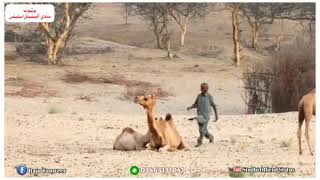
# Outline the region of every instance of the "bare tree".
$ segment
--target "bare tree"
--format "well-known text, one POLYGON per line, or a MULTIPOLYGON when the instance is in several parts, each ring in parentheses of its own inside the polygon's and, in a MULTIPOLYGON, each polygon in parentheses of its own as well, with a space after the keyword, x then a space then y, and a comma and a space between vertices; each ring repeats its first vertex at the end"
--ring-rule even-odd
MULTIPOLYGON (((303 22, 307 22, 308 24, 308 32, 310 36, 310 40, 311 42, 313 38, 314 40, 314 28, 313 28, 315 24, 315 3, 273 3, 273 5, 270 9, 269 13, 264 14, 264 15, 274 19, 280 19, 283 24, 283 20, 287 20, 298 21, 303 27, 304 31, 305 31, 303 22)), ((279 35, 278 37, 277 35, 277 44, 276 51, 279 51, 280 47, 280 43, 283 39, 284 37, 283 35, 279 35)))
POLYGON ((169 31, 169 27, 170 17, 171 19, 170 14, 172 14, 173 8, 173 4, 171 3, 165 3, 164 5, 163 3, 161 7, 160 4, 157 4, 159 8, 163 18, 163 26, 165 31, 164 35, 162 39, 162 43, 165 47, 167 51, 168 58, 173 58, 173 55, 171 49, 171 33, 169 31))
POLYGON ((143 17, 144 19, 145 20, 149 22, 151 27, 153 31, 155 36, 156 36, 157 46, 159 49, 163 49, 162 42, 161 44, 161 39, 163 28, 162 23, 163 23, 161 15, 159 10, 156 6, 155 3, 132 3, 128 4, 134 9, 134 14, 132 15, 137 15, 143 17))
MULTIPOLYGON (((239 35, 240 34, 239 27, 239 22, 238 18, 240 13, 245 16, 250 25, 252 32, 252 47, 257 48, 258 46, 259 31, 261 31, 261 26, 264 24, 271 24, 276 19, 283 19, 299 21, 310 21, 310 29, 312 29, 312 25, 315 21, 315 3, 245 3, 227 3, 226 6, 231 9, 232 15, 233 40, 234 52, 234 60, 236 65, 239 65, 241 57, 240 54, 241 48, 240 50, 239 35)), ((283 35, 279 35, 277 39, 277 46, 276 50, 280 48, 280 43, 283 39, 283 35)))
MULTIPOLYGON (((291 20, 302 21, 306 20, 314 22, 315 18, 315 3, 244 3, 240 5, 240 9, 245 18, 248 22, 251 28, 252 36, 252 40, 251 47, 257 49, 258 47, 258 41, 261 29, 262 29, 264 24, 272 24, 275 19, 280 19, 283 21, 284 19, 291 20)), ((283 39, 283 35, 278 35, 276 40, 277 44, 277 51, 280 47, 280 43, 283 39)))
POLYGON ((90 7, 91 3, 56 3, 55 6, 55 18, 54 22, 49 23, 43 22, 38 24, 40 28, 45 35, 46 39, 46 43, 47 57, 48 64, 62 64, 60 59, 62 51, 65 47, 72 34, 75 25, 79 17, 90 7))
POLYGON ((270 18, 279 19, 296 20, 300 21, 301 20, 315 21, 315 3, 272 3, 272 5, 270 11, 265 14, 265 16, 269 16, 270 18))
POLYGON ((132 3, 125 3, 123 4, 123 8, 124 14, 125 24, 128 24, 128 21, 129 17, 133 15, 134 10, 132 5, 130 4, 132 3))
POLYGON ((181 32, 180 39, 180 45, 183 46, 185 45, 185 38, 190 18, 203 17, 209 13, 210 7, 214 7, 212 4, 204 3, 142 3, 138 3, 132 4, 131 2, 131 8, 135 9, 134 15, 140 15, 145 19, 150 22, 151 26, 156 37, 157 43, 158 48, 162 49, 166 49, 168 52, 168 56, 170 59, 173 55, 171 51, 171 36, 172 34, 169 29, 169 25, 172 19, 177 23, 180 28, 181 32))
POLYGON ((142 16, 146 21, 150 22, 150 24, 156 37, 157 43, 158 48, 162 49, 166 49, 168 53, 168 57, 172 59, 173 55, 171 51, 171 33, 169 30, 169 24, 171 20, 171 16, 173 9, 173 3, 134 3, 136 4, 132 4, 132 5, 135 10, 134 14, 137 15, 142 16))
POLYGON ((190 18, 202 17, 206 16, 210 11, 214 4, 212 3, 176 3, 174 4, 173 5, 173 10, 171 15, 179 26, 181 31, 180 36, 180 46, 184 47, 185 45, 185 38, 187 31, 188 26, 190 18))
POLYGON ((271 15, 270 17, 265 15, 268 12, 270 12, 271 6, 274 6, 270 3, 244 3, 240 5, 240 9, 245 18, 249 24, 251 29, 252 35, 251 47, 257 49, 258 49, 258 42, 259 36, 264 24, 269 24, 273 23, 274 19, 271 15))
POLYGON ((276 52, 280 50, 281 44, 281 43, 284 39, 284 20, 282 20, 284 19, 280 20, 280 30, 276 32, 275 41, 275 49, 274 49, 276 52))

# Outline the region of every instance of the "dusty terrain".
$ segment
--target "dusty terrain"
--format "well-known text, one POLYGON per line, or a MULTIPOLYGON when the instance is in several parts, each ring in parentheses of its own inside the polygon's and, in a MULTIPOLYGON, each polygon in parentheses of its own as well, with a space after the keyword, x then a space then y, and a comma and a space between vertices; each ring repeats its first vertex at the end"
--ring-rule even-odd
MULTIPOLYGON (((119 5, 96 5, 91 12, 92 19, 77 25, 78 36, 70 45, 74 51, 89 48, 100 48, 100 53, 76 54, 66 55, 63 59, 65 66, 47 66, 28 61, 25 57, 17 56, 13 43, 6 43, 6 55, 14 55, 14 59, 6 60, 5 69, 5 169, 6 176, 18 176, 15 167, 19 164, 25 164, 29 167, 38 168, 67 168, 67 174, 41 174, 37 176, 64 177, 132 177, 128 170, 133 164, 142 167, 184 167, 184 174, 138 174, 139 177, 153 176, 216 177, 228 177, 228 167, 237 166, 253 166, 286 167, 295 168, 296 172, 292 174, 250 174, 246 176, 287 177, 315 177, 315 157, 309 155, 305 139, 303 135, 303 155, 298 157, 298 144, 296 136, 297 124, 297 112, 259 115, 244 115, 245 109, 242 97, 243 91, 241 78, 244 67, 232 67, 232 50, 229 24, 222 26, 230 15, 228 12, 214 13, 206 18, 198 21, 199 25, 191 28, 186 43, 190 45, 177 53, 178 57, 172 60, 164 58, 167 53, 153 48, 154 43, 151 33, 138 17, 129 20, 130 24, 123 25, 119 5), (157 100, 157 116, 163 116, 169 111, 173 116, 174 122, 189 149, 175 152, 155 152, 150 150, 130 152, 113 151, 112 147, 113 141, 125 126, 129 126, 142 133, 147 132, 147 122, 145 112, 141 107, 133 103, 129 93, 137 88, 146 88, 148 83, 159 87, 170 95, 157 100), (215 135, 215 143, 209 144, 206 140, 202 147, 194 148, 198 135, 197 124, 186 119, 195 115, 195 111, 186 112, 186 107, 193 103, 199 91, 199 85, 203 82, 208 82, 211 93, 218 107, 219 121, 209 125, 209 131, 215 135), (84 75, 87 79, 79 82, 66 82, 66 74, 75 73, 84 75), (110 81, 113 77, 121 77, 124 82, 110 81), (105 80, 103 82, 92 81, 88 77, 105 80), (138 85, 132 86, 125 83, 137 81, 138 85)), ((265 60, 266 57, 249 49, 244 49, 243 53, 246 57, 243 64, 253 61, 265 60)), ((315 124, 312 120, 311 137, 314 146, 315 124)), ((276 24, 270 31, 277 29, 276 24)), ((295 25, 289 23, 288 28, 295 25)))

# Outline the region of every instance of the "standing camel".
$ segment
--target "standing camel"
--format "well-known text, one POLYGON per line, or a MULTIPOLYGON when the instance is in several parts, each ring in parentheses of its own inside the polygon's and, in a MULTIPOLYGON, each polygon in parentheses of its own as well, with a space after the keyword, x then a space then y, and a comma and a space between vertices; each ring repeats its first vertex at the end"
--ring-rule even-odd
POLYGON ((302 153, 301 142, 301 130, 304 119, 306 123, 305 127, 306 127, 305 131, 305 135, 306 139, 309 149, 311 155, 313 155, 313 153, 309 140, 309 126, 312 115, 316 115, 316 97, 315 95, 316 91, 314 88, 312 91, 307 94, 303 96, 299 102, 298 107, 298 114, 299 124, 297 134, 298 139, 299 143, 299 155, 303 154, 302 153))
POLYGON ((156 99, 154 95, 150 95, 148 96, 139 96, 134 99, 134 102, 140 104, 146 110, 148 122, 149 130, 151 134, 150 144, 150 148, 153 149, 158 150, 162 148, 169 151, 184 149, 185 147, 181 137, 176 129, 174 124, 172 118, 171 114, 167 114, 165 118, 165 119, 160 118, 158 119, 155 118, 155 109, 156 99))

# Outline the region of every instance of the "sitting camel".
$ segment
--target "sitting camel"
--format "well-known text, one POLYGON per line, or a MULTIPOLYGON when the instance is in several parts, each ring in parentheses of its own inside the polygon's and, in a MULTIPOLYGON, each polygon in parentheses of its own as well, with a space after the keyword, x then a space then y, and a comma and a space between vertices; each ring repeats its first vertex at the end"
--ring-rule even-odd
POLYGON ((144 135, 143 135, 140 133, 135 131, 131 128, 129 127, 125 127, 127 128, 124 128, 121 134, 117 136, 117 137, 113 145, 113 149, 116 150, 121 150, 125 151, 132 150, 142 150, 146 149, 146 144, 148 144, 150 140, 151 135, 149 132, 149 131, 144 135))
POLYGON ((299 155, 303 154, 302 153, 301 142, 301 129, 304 119, 306 123, 305 127, 306 127, 305 131, 305 135, 306 139, 309 149, 311 155, 313 155, 312 149, 309 140, 309 126, 312 115, 315 115, 316 113, 316 102, 315 97, 316 99, 315 93, 315 89, 312 90, 312 91, 302 97, 298 105, 298 114, 299 124, 297 134, 298 139, 299 143, 299 155))
POLYGON ((181 137, 176 129, 174 124, 172 118, 171 114, 167 114, 165 118, 165 119, 160 118, 158 119, 155 118, 155 109, 156 99, 154 95, 150 95, 148 96, 139 96, 134 99, 134 102, 139 104, 145 108, 146 110, 148 121, 149 130, 151 134, 150 144, 150 148, 153 149, 160 150, 158 149, 163 148, 169 151, 184 149, 185 147, 181 137))

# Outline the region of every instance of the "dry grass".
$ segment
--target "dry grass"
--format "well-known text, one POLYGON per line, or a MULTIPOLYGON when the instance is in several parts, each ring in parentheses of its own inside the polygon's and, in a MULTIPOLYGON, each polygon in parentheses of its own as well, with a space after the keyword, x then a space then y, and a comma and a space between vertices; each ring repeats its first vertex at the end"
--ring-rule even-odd
POLYGON ((291 147, 292 143, 292 139, 288 139, 290 140, 282 140, 280 144, 280 147, 287 147, 287 148, 291 147))
POLYGON ((160 87, 152 86, 130 86, 132 87, 127 87, 126 92, 123 93, 123 97, 127 100, 130 100, 137 96, 147 95, 149 94, 153 94, 158 98, 163 98, 167 97, 172 96, 172 94, 166 91, 161 89, 160 87))
POLYGON ((201 73, 205 73, 206 71, 201 67, 198 66, 200 65, 193 65, 195 66, 185 67, 181 69, 181 70, 185 72, 192 72, 201 73))
POLYGON ((12 92, 6 92, 5 95, 8 96, 18 96, 31 98, 36 97, 51 97, 56 96, 57 92, 53 90, 51 90, 41 85, 34 83, 32 84, 27 84, 23 86, 20 90, 12 92))
MULTIPOLYGON (((123 97, 120 99, 129 100, 130 100, 135 97, 140 95, 153 94, 157 96, 159 98, 166 98, 164 97, 172 96, 172 94, 164 90, 157 84, 155 84, 148 82, 137 80, 130 80, 125 77, 126 76, 118 75, 114 75, 110 77, 98 77, 90 76, 82 72, 73 72, 67 71, 67 72, 62 80, 68 83, 81 83, 85 82, 94 83, 102 83, 113 84, 117 85, 124 86, 126 87, 126 91, 123 93, 123 97)), ((88 99, 86 98, 81 98, 84 99, 88 99)))
POLYGON ((50 114, 54 114, 62 112, 61 108, 60 108, 56 105, 51 104, 48 108, 48 113, 50 114))
POLYGON ((5 85, 16 86, 22 86, 26 84, 28 82, 24 79, 19 77, 13 77, 5 79, 5 85))
POLYGON ((80 83, 87 82, 98 83, 99 81, 95 80, 97 79, 92 78, 87 75, 83 73, 77 72, 66 71, 66 73, 63 79, 62 80, 68 83, 80 83))
POLYGON ((88 95, 81 95, 77 98, 75 99, 80 100, 82 100, 90 102, 93 101, 98 101, 92 96, 94 95, 90 94, 88 95))
POLYGON ((18 77, 10 77, 5 80, 5 85, 8 86, 14 87, 14 90, 7 90, 12 88, 6 88, 6 92, 5 95, 8 96, 18 96, 31 98, 34 97, 49 97, 56 96, 57 92, 37 83, 28 81, 28 80, 18 77))

